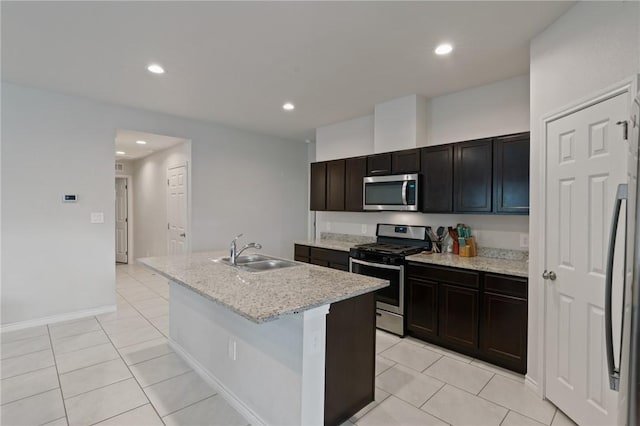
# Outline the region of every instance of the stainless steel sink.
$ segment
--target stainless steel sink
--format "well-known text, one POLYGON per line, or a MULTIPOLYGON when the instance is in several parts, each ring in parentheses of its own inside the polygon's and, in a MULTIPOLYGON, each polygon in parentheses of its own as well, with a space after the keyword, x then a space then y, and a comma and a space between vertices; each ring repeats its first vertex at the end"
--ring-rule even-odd
MULTIPOLYGON (((259 272, 279 269, 296 266, 300 264, 294 262, 275 258, 268 256, 257 254, 250 254, 252 255, 239 256, 236 260, 236 267, 237 267, 248 272, 259 272)), ((211 259, 215 262, 219 262, 227 264, 232 267, 229 256, 216 259, 211 259)))
POLYGON ((296 266, 300 266, 297 263, 285 260, 277 259, 270 259, 272 260, 258 261, 244 264, 239 267, 249 272, 258 272, 279 269, 296 266))
MULTIPOLYGON (((273 258, 266 256, 258 254, 252 254, 240 256, 236 258, 236 265, 241 265, 249 263, 270 260, 274 259, 273 258)), ((220 261, 224 263, 230 264, 230 257, 223 257, 219 259, 214 259, 214 261, 220 261)))

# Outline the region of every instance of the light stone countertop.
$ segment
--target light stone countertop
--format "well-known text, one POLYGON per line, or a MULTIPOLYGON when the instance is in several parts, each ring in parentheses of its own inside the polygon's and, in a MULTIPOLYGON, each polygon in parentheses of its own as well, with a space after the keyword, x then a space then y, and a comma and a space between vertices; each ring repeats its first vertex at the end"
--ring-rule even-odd
POLYGON ((405 257, 409 261, 445 266, 454 267, 479 271, 490 272, 528 278, 528 264, 526 260, 513 260, 482 257, 462 257, 457 255, 447 254, 418 254, 405 257))
POLYGON ((316 239, 314 240, 306 240, 294 241, 294 244, 304 245, 309 246, 322 248, 336 250, 340 251, 349 252, 350 248, 354 247, 361 243, 346 241, 330 239, 316 239))
POLYGON ((202 296, 231 310, 255 323, 260 323, 275 320, 284 315, 293 314, 374 291, 389 285, 388 281, 298 262, 298 266, 260 272, 248 272, 213 260, 229 254, 224 251, 194 253, 189 255, 143 258, 139 262, 170 280, 187 288, 202 296))

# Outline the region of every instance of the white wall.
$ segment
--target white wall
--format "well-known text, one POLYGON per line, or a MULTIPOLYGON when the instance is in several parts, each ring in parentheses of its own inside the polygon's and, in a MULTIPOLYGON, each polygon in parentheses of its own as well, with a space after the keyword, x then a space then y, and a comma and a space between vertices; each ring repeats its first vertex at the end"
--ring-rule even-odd
POLYGON ((163 150, 135 161, 133 169, 133 180, 134 244, 135 250, 131 255, 133 259, 151 256, 162 256, 167 254, 167 168, 188 164, 188 177, 186 182, 191 183, 189 178, 191 173, 189 169, 191 164, 190 142, 185 142, 168 149, 163 150))
POLYGON ((225 127, 78 98, 2 82, 2 272, 2 325, 69 313, 115 303, 114 206, 114 142, 117 128, 123 128, 184 138, 192 141, 192 249, 197 250, 226 247, 235 234, 244 232, 247 240, 262 242, 265 251, 275 255, 293 257, 293 239, 305 239, 307 226, 307 144, 225 127), (79 193, 78 204, 61 204, 60 198, 64 192, 79 193), (105 224, 96 225, 89 224, 90 212, 105 212, 105 224))
POLYGON ((523 75, 505 80, 433 98, 430 103, 429 145, 435 145, 494 136, 504 134, 517 133, 529 130, 529 75, 523 75))
POLYGON ((133 175, 134 161, 132 160, 119 160, 116 156, 115 163, 124 165, 122 170, 116 170, 115 174, 118 176, 133 175))
POLYGON ((374 127, 374 115, 368 115, 362 117, 333 124, 322 127, 316 129, 316 136, 315 161, 324 161, 336 159, 366 155, 373 153, 374 127))
MULTIPOLYGON (((518 132, 529 130, 529 76, 525 75, 434 98, 425 105, 418 103, 416 111, 429 114, 426 120, 418 120, 418 124, 427 123, 429 145, 433 145, 518 132)), ((323 232, 331 232, 374 236, 376 223, 395 223, 437 226, 444 226, 465 223, 473 228, 480 246, 520 250, 520 234, 529 232, 528 216, 486 215, 457 215, 385 212, 381 213, 329 212, 316 212, 316 238, 323 232), (362 232, 362 224, 367 225, 366 233, 362 232)), ((373 132, 374 122, 368 116, 361 119, 351 120, 317 129, 316 138, 317 162, 356 155, 374 154, 373 132), (356 149, 349 148, 350 141, 355 141, 356 149)), ((414 126, 414 138, 425 132, 414 126)))
POLYGON ((544 195, 544 189, 539 184, 542 177, 540 151, 542 140, 542 120, 544 116, 557 112, 570 104, 587 97, 640 71, 640 2, 579 2, 532 41, 530 74, 531 90, 531 239, 529 297, 529 331, 528 376, 531 381, 541 384, 543 376, 542 363, 543 337, 542 320, 544 316, 542 293, 543 285, 540 275, 544 267, 544 261, 539 254, 543 252, 544 239, 541 221, 545 212, 539 210, 540 201, 544 195))
POLYGON ((377 104, 374 110, 374 153, 381 153, 414 148, 420 146, 427 145, 427 139, 428 101, 424 96, 411 95, 377 104))

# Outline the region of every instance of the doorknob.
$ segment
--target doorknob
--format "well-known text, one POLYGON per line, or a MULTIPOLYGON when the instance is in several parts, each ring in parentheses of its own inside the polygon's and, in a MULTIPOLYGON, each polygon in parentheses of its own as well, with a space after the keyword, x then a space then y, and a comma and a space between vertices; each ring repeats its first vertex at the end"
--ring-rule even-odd
POLYGON ((547 270, 543 270, 545 271, 542 274, 542 278, 546 280, 548 280, 550 276, 549 275, 548 271, 547 270))
POLYGON ((551 281, 555 281, 557 277, 556 273, 552 271, 551 270, 548 274, 549 278, 551 281))
POLYGON ((181 232, 180 237, 186 237, 186 233, 182 233, 181 232))

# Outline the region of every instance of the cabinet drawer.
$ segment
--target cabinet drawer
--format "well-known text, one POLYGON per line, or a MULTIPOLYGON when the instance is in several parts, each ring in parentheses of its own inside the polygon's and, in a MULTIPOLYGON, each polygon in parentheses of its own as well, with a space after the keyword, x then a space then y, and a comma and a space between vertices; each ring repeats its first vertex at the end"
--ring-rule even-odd
POLYGON ((318 260, 345 265, 348 265, 349 258, 349 254, 345 252, 314 247, 310 247, 310 257, 313 264, 313 260, 318 260))
POLYGON ((408 270, 408 276, 423 279, 446 283, 450 283, 475 288, 479 288, 479 280, 480 274, 477 272, 437 266, 424 266, 414 263, 409 263, 408 270))
POLYGON ((296 244, 294 246, 294 255, 300 257, 304 257, 308 258, 310 255, 310 247, 308 246, 296 244))
POLYGON ((487 291, 526 299, 528 291, 528 279, 516 277, 496 274, 486 273, 484 279, 484 289, 487 291))

